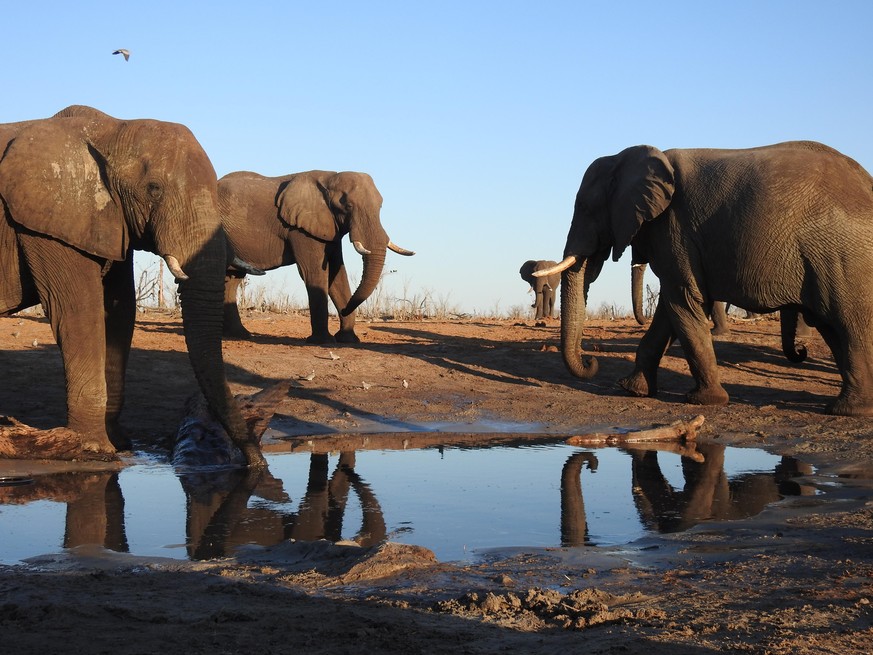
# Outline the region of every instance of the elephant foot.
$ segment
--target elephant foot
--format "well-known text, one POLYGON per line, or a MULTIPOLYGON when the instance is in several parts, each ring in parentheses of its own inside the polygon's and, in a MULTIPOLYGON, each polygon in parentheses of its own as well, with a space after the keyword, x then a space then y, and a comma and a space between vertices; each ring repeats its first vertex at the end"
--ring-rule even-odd
POLYGON ((133 446, 132 442, 126 431, 115 421, 107 422, 107 432, 109 436, 109 440, 116 451, 131 451, 133 446))
POLYGON ((829 414, 846 416, 867 417, 873 416, 873 401, 853 398, 846 394, 841 393, 834 402, 829 404, 826 409, 829 414))
POLYGON ((640 370, 635 370, 634 372, 618 381, 619 386, 632 395, 639 397, 654 397, 657 393, 657 387, 654 376, 646 376, 644 372, 640 370), (651 382, 648 378, 651 377, 651 382))
POLYGON ((225 327, 223 334, 224 337, 230 339, 248 340, 253 338, 253 334, 241 325, 238 327, 225 327))
POLYGON ((725 336, 730 334, 730 329, 726 327, 714 327, 711 331, 712 336, 725 336))
POLYGON ((118 459, 118 455, 116 449, 113 445, 107 438, 79 433, 81 437, 82 450, 86 455, 88 460, 113 461, 118 459))
POLYGON ((339 343, 351 343, 356 344, 361 342, 360 338, 355 334, 353 330, 341 330, 335 334, 335 341, 339 343))
POLYGON ((325 333, 323 334, 313 334, 306 338, 306 343, 319 345, 320 344, 326 344, 335 343, 336 341, 335 337, 329 333, 325 333))
POLYGON ((726 405, 729 401, 729 396, 721 385, 714 385, 709 387, 703 388, 699 387, 693 390, 686 395, 686 402, 698 405, 726 405))

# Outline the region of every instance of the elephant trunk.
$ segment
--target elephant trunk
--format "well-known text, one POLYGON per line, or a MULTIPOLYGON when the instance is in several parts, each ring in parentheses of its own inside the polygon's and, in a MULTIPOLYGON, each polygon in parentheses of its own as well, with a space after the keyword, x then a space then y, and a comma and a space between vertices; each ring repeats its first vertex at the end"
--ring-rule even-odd
POLYGON ((256 440, 252 437, 226 381, 222 349, 223 302, 224 296, 223 282, 226 258, 224 238, 221 233, 215 233, 208 240, 205 246, 182 264, 188 279, 178 280, 185 339, 192 367, 201 390, 212 412, 244 455, 249 465, 262 465, 265 461, 256 440))
POLYGON ((801 363, 806 360, 808 353, 806 346, 801 343, 797 343, 796 338, 798 334, 799 319, 799 311, 790 309, 785 309, 780 312, 781 335, 782 349, 785 356, 791 363, 801 363))
POLYGON ((643 309, 643 282, 646 265, 645 263, 634 263, 631 270, 632 274, 632 295, 633 313, 638 324, 643 325, 647 322, 643 309))
POLYGON ((347 316, 357 309, 372 293, 380 281, 386 254, 386 247, 380 247, 379 249, 373 250, 368 254, 363 256, 363 269, 360 283, 352 295, 347 305, 342 311, 342 316, 347 316))
POLYGON ((585 258, 573 265, 562 273, 561 296, 561 336, 563 359, 569 371, 575 376, 581 379, 589 379, 595 375, 598 369, 597 359, 589 358, 587 362, 582 361, 580 344, 586 316, 586 300, 588 281, 585 277, 589 259, 585 258))

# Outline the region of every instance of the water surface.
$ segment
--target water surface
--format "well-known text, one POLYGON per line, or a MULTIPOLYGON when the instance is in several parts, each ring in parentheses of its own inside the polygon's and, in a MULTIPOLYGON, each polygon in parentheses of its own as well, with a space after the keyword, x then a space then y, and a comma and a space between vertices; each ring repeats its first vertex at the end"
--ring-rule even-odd
POLYGON ((273 545, 287 539, 353 540, 366 545, 387 539, 429 547, 443 562, 469 559, 485 548, 609 545, 624 545, 648 533, 681 531, 706 520, 746 518, 786 495, 809 492, 793 479, 810 471, 792 459, 778 457, 759 450, 700 445, 701 462, 667 451, 573 447, 557 442, 485 447, 433 447, 411 450, 363 450, 329 454, 283 453, 267 455, 269 470, 259 476, 243 470, 185 472, 143 456, 119 473, 68 473, 34 476, 32 483, 0 487, 0 562, 8 564, 77 545, 97 543, 118 552, 185 559, 202 559, 231 555, 241 544, 273 545))

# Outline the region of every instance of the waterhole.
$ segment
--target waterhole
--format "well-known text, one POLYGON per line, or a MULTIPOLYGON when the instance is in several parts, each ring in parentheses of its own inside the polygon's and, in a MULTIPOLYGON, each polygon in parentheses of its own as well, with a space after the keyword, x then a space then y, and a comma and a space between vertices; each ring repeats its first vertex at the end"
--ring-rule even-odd
POLYGON ((555 439, 533 443, 526 441, 490 446, 432 446, 415 449, 347 449, 341 452, 299 452, 267 453, 268 469, 258 474, 239 469, 183 471, 141 455, 121 471, 21 475, 0 479, 0 562, 8 564, 86 544, 97 544, 118 552, 185 559, 205 559, 230 555, 241 545, 271 546, 288 539, 350 541, 368 545, 387 540, 426 546, 442 561, 470 560, 486 548, 612 545, 626 544, 648 533, 682 531, 706 520, 747 518, 789 494, 813 493, 796 479, 810 470, 796 461, 759 450, 700 444, 693 459, 678 455, 669 446, 633 448, 578 448, 555 439))

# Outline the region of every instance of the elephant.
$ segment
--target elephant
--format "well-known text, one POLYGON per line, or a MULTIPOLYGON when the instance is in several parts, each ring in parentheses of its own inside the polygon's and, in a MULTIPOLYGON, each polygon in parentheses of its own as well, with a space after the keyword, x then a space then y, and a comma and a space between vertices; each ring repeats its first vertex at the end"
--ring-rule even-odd
POLYGON ((521 266, 519 273, 522 279, 529 283, 535 294, 535 302, 531 305, 535 310, 535 319, 553 318, 556 292, 561 278, 560 274, 542 277, 534 277, 532 272, 553 267, 557 265, 555 261, 541 260, 528 260, 521 266))
MULTIPOLYGON (((808 354, 805 342, 811 334, 811 328, 807 325, 798 311, 791 309, 781 309, 780 313, 781 341, 783 353, 787 359, 793 363, 801 363, 805 361, 808 354)), ((634 317, 639 324, 643 325, 647 322, 642 309, 642 289, 646 263, 634 262, 632 266, 632 300, 634 317)), ((730 333, 730 327, 728 322, 727 313, 729 306, 724 301, 715 301, 712 306, 711 317, 713 323, 712 336, 723 336, 730 333)))
POLYGON ((583 360, 580 349, 587 291, 610 253, 616 262, 630 244, 661 280, 660 294, 654 316, 636 351, 634 370, 618 384, 635 396, 654 396, 657 392, 657 369, 665 350, 675 335, 680 341, 696 385, 685 397, 692 404, 726 404, 730 398, 721 384, 707 318, 716 299, 761 313, 787 309, 801 313, 806 323, 818 330, 832 353, 841 376, 841 391, 826 409, 836 415, 873 416, 873 289, 868 283, 873 264, 873 177, 854 160, 826 145, 806 140, 744 149, 675 149, 663 151, 648 145, 634 146, 592 162, 582 178, 561 264, 538 275, 562 272, 562 353, 570 373, 586 380, 597 372, 596 359, 583 360))
MULTIPOLYGON (((380 222, 382 197, 369 174, 355 172, 335 172, 314 170, 275 177, 267 177, 251 172, 240 171, 226 175, 218 181, 219 201, 224 229, 234 252, 245 261, 265 270, 296 263, 307 290, 311 325, 310 343, 360 342, 354 330, 356 308, 368 298, 380 280, 387 248, 406 257, 414 252, 399 247, 390 240, 380 222), (357 289, 352 294, 343 260, 341 240, 347 233, 364 262, 362 277, 357 289), (332 336, 328 328, 328 294, 338 310, 341 328, 332 336)), ((251 335, 241 323, 237 303, 237 290, 244 274, 231 267, 226 280, 224 322, 225 335, 249 339, 251 335)))
POLYGON ((79 436, 83 448, 96 458, 113 459, 131 444, 118 423, 124 400, 124 382, 135 319, 133 250, 148 250, 162 257, 178 282, 186 344, 197 382, 210 407, 252 466, 264 464, 258 444, 252 439, 226 381, 221 342, 223 282, 229 259, 218 210, 217 177, 209 158, 190 130, 181 124, 145 119, 122 121, 90 107, 72 106, 49 118, 0 125, 0 195, 3 214, 0 223, 0 313, 8 314, 42 303, 62 355, 67 394, 67 426, 79 436))

